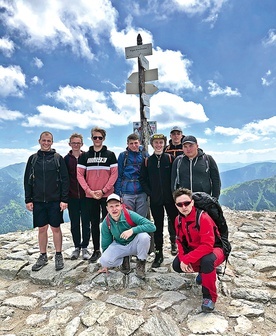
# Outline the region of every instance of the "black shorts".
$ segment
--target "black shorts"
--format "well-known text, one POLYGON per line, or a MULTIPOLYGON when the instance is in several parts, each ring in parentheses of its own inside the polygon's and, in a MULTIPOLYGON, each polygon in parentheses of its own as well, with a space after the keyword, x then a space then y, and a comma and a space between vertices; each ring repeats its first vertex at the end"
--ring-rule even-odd
POLYGON ((55 201, 53 202, 34 202, 33 205, 33 226, 36 227, 42 227, 48 224, 49 224, 53 227, 59 227, 61 223, 63 223, 64 222, 63 217, 63 211, 60 211, 60 201, 55 201))

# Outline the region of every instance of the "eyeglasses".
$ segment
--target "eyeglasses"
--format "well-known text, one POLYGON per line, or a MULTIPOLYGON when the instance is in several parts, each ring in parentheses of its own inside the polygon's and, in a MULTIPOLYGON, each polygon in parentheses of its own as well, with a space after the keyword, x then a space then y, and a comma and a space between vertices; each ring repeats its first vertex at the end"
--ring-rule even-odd
POLYGON ((101 136, 92 136, 92 139, 95 140, 100 139, 98 140, 103 140, 103 137, 101 136))
POLYGON ((179 207, 183 207, 183 206, 187 207, 191 204, 192 200, 191 201, 187 201, 181 202, 176 203, 176 206, 179 207))
POLYGON ((82 145, 82 143, 76 142, 71 142, 70 145, 80 145, 78 146, 82 145))

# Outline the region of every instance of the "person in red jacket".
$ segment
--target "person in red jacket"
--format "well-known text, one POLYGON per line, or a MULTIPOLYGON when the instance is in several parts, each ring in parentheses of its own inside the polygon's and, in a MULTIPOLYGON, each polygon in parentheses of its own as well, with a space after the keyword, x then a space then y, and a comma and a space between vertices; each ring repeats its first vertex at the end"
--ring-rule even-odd
POLYGON ((216 267, 223 263, 225 258, 217 226, 212 219, 207 213, 202 212, 197 221, 197 210, 194 205, 192 197, 192 193, 189 189, 179 188, 173 194, 175 204, 180 214, 175 221, 175 226, 177 238, 176 241, 178 248, 178 254, 175 258, 172 266, 175 272, 183 273, 188 273, 199 272, 196 281, 198 284, 202 284, 202 291, 203 299, 201 308, 203 312, 210 312, 214 310, 217 299, 216 276, 216 267))

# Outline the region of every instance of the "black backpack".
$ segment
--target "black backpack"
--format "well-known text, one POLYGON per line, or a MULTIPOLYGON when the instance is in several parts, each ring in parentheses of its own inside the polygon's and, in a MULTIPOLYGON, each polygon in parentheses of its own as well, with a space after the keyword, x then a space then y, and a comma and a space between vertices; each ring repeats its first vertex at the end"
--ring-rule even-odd
POLYGON ((202 210, 208 213, 208 215, 212 218, 216 225, 220 234, 221 241, 225 256, 227 261, 229 255, 231 251, 231 245, 228 239, 228 228, 225 217, 224 217, 222 209, 217 199, 204 192, 194 192, 192 196, 194 201, 194 205, 197 209, 196 220, 196 224, 199 229, 200 217, 202 213, 202 210))

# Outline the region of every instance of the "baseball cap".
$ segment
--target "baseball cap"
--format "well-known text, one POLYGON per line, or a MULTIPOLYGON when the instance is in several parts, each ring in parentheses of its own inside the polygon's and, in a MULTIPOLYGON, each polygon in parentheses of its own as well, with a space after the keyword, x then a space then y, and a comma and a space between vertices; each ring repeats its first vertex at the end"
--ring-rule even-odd
POLYGON ((190 143, 197 144, 197 140, 194 136, 190 135, 186 136, 182 139, 182 145, 186 143, 190 143))
POLYGON ((120 202, 121 204, 121 200, 120 196, 114 193, 113 193, 107 197, 107 202, 106 200, 107 203, 112 200, 116 200, 120 202))
POLYGON ((172 127, 172 128, 170 132, 171 133, 175 131, 183 132, 182 131, 182 130, 179 126, 176 126, 172 127))

